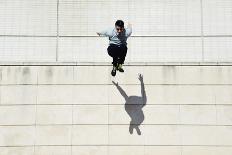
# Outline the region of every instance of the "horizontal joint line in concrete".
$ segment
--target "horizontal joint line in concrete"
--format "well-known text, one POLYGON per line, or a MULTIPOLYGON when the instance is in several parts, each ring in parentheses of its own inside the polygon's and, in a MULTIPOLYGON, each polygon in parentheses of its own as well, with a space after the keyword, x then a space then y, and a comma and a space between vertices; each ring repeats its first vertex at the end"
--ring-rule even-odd
POLYGON ((47 35, 0 35, 0 37, 39 37, 37 38, 44 37, 48 37, 55 38, 58 36, 54 35, 49 35, 51 36, 47 35))
MULTIPOLYGON (((106 106, 112 106, 110 105, 115 106, 115 105, 118 106, 123 106, 126 104, 44 104, 40 103, 42 104, 0 104, 0 106, 32 106, 32 105, 34 106, 39 105, 39 106, 43 105, 41 106, 51 105, 58 106, 56 105, 65 106, 72 106, 70 105, 77 106, 84 106, 82 105, 86 106, 84 105, 89 106, 94 105, 101 106, 105 105, 106 106)), ((211 106, 209 105, 213 106, 211 105, 218 106, 232 106, 232 102, 231 104, 216 104, 212 103, 214 104, 146 104, 146 106, 155 105, 163 105, 167 106, 174 105, 178 106, 181 105, 189 105, 193 106, 194 105, 199 106, 203 105, 202 106, 208 105, 211 106)), ((138 105, 136 104, 129 104, 132 105, 138 105)))
MULTIPOLYGON (((136 37, 143 37, 154 38, 152 37, 156 38, 160 38, 164 37, 165 38, 170 38, 168 37, 173 38, 171 37, 178 38, 183 38, 187 37, 194 38, 196 37, 197 38, 199 37, 200 39, 201 35, 134 35, 130 37, 133 37, 131 38, 136 37)), ((84 36, 70 35, 66 35, 64 36, 65 35, 59 37, 99 37, 99 36, 85 35, 86 36, 82 35, 84 36)), ((232 35, 204 35, 204 37, 232 37, 232 35)), ((104 36, 100 36, 101 37, 105 38, 104 37, 104 36)))
POLYGON ((74 145, 7 145, 3 146, 5 145, 0 146, 1 147, 35 147, 33 146, 38 147, 51 146, 55 147, 66 146, 169 146, 174 147, 185 146, 188 147, 186 146, 200 147, 198 146, 205 147, 232 147, 232 145, 136 145, 130 144, 132 145, 125 144, 127 145, 121 144, 107 144, 109 145, 103 144, 95 144, 97 145, 89 144, 84 144, 76 145, 72 144, 74 145))
MULTIPOLYGON (((131 124, 100 124, 100 123, 98 124, 23 124, 19 125, 21 124, 15 125, 17 124, 9 125, 1 125, 0 123, 0 127, 15 127, 30 126, 34 126, 36 125, 37 127, 40 126, 87 126, 85 125, 92 126, 127 126, 131 124)), ((225 125, 215 124, 132 124, 133 125, 150 126, 206 126, 223 127, 232 127, 232 124, 225 125)))
MULTIPOLYGON (((174 37, 175 38, 183 38, 187 37, 188 39, 188 37, 193 38, 197 37, 198 38, 203 37, 200 35, 135 35, 130 37, 133 37, 131 38, 136 37, 134 38, 139 37, 143 37, 151 38, 153 37, 160 38, 164 37, 167 38, 171 37, 170 38, 174 37)), ((0 37, 48 37, 57 38, 57 35, 0 35, 0 37)), ((81 35, 83 36, 79 35, 59 35, 59 38, 71 37, 75 38, 79 38, 83 37, 82 38, 99 37, 99 36, 91 35, 81 35)), ((232 37, 232 35, 204 35, 204 37, 232 37)), ((103 36, 101 36, 101 37, 105 37, 103 36)))
MULTIPOLYGON (((88 62, 84 63, 80 62, 56 62, 58 63, 52 62, 54 63, 50 62, 0 62, 0 66, 58 66, 83 66, 88 67, 88 66, 92 67, 105 66, 113 66, 109 63, 97 62, 88 62)), ((152 66, 199 66, 197 67, 206 66, 208 67, 213 66, 211 67, 220 66, 232 66, 232 62, 208 62, 210 63, 202 62, 190 62, 192 63, 184 62, 179 62, 181 63, 175 62, 159 62, 161 63, 153 62, 131 62, 129 63, 125 63, 124 66, 129 66, 136 67, 143 66, 141 67, 152 66)))
MULTIPOLYGON (((46 84, 40 83, 42 84, 37 83, 35 84, 0 84, 0 86, 44 86, 48 85, 51 86, 49 85, 58 86, 66 86, 79 85, 84 86, 82 85, 91 86, 109 86, 114 84, 96 84, 92 83, 94 84, 85 83, 77 84, 78 83, 62 84, 59 83, 55 84, 46 84)), ((176 86, 196 86, 194 85, 199 86, 199 85, 202 86, 231 86, 232 84, 232 83, 227 83, 229 84, 145 84, 145 86, 150 86, 154 85, 161 86, 170 86, 168 85, 173 86, 173 85, 176 86)), ((120 86, 137 86, 142 84, 120 84, 120 86)))

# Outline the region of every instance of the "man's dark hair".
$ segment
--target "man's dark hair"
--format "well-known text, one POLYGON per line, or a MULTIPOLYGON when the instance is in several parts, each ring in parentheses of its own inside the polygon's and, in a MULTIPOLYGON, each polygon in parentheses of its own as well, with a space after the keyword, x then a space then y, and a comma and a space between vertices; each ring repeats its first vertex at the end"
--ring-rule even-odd
POLYGON ((122 27, 123 29, 124 25, 124 22, 121 20, 117 20, 115 24, 115 26, 122 27))

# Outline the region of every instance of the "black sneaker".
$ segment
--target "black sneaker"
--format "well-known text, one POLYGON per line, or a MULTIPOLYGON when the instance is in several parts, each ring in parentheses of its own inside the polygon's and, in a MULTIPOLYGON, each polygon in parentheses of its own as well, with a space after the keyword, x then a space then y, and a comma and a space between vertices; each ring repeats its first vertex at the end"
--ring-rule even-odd
POLYGON ((117 69, 119 72, 124 72, 123 67, 122 69, 122 64, 118 64, 117 69))
POLYGON ((116 75, 116 67, 114 65, 113 68, 111 72, 111 75, 114 76, 116 75))

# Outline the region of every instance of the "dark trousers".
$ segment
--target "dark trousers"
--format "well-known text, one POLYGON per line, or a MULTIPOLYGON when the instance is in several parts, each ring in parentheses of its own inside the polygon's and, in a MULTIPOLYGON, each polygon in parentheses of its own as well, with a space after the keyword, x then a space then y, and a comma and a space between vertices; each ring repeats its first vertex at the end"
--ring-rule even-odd
POLYGON ((118 64, 116 63, 121 64, 123 64, 124 63, 127 52, 127 46, 125 45, 120 45, 110 44, 108 48, 107 49, 108 53, 113 59, 112 65, 113 64, 115 66, 118 64))

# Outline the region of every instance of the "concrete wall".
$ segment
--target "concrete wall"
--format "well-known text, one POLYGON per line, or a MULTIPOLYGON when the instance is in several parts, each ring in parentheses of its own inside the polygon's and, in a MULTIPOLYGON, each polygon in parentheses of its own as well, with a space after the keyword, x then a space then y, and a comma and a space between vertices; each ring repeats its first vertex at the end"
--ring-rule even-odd
POLYGON ((0 0, 0 155, 155 155, 232 155, 232 69, 231 65, 232 59, 232 19, 232 1, 228 0, 127 0, 101 0, 0 0), (116 19, 122 19, 133 24, 133 35, 128 41, 128 52, 124 74, 118 74, 114 79, 110 75, 111 68, 110 64, 111 60, 106 51, 108 43, 107 38, 97 37, 95 32, 113 26, 116 19), (138 76, 139 72, 143 75, 147 102, 143 108, 137 104, 142 102, 141 98, 141 86, 138 76), (125 105, 124 98, 112 81, 118 82, 120 86, 130 98, 131 105, 125 105), (135 131, 132 135, 129 130, 132 117, 134 125, 140 125, 141 136, 135 131))
POLYGON ((1 77, 0 86, 0 155, 7 155, 49 155, 53 154, 64 155, 99 155, 131 155, 150 155, 154 154, 159 155, 169 154, 176 155, 203 154, 207 155, 218 154, 228 155, 232 153, 232 94, 231 81, 232 71, 231 66, 125 66, 125 74, 119 74, 113 79, 109 74, 111 67, 103 66, 1 66, 0 71, 1 77), (131 106, 131 112, 124 108, 125 100, 112 81, 118 82, 128 96, 141 96, 141 86, 138 77, 139 72, 143 75, 147 102, 143 108, 138 109, 136 104, 139 100, 135 99, 131 106), (138 120, 141 136, 135 131, 131 135, 129 131, 130 122, 133 117, 138 120))
POLYGON ((128 20, 133 24, 133 36, 128 40, 129 46, 128 56, 126 62, 232 62, 232 57, 231 53, 232 47, 232 24, 231 20, 232 2, 229 0, 157 0, 153 1, 149 0, 140 1, 118 0, 119 1, 108 0, 95 1, 87 0, 1 0, 0 5, 0 60, 10 62, 18 61, 19 62, 109 62, 111 61, 107 54, 106 50, 108 42, 108 38, 97 37, 95 32, 114 26, 114 22, 118 19, 124 19, 127 25, 128 20))

